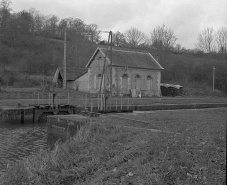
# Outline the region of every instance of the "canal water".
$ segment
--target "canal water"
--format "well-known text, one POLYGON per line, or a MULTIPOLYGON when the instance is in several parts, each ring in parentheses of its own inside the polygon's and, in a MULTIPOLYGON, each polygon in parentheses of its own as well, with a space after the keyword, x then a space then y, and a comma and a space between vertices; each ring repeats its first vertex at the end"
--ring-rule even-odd
POLYGON ((42 149, 46 149, 51 146, 52 143, 53 145, 53 141, 49 141, 47 135, 47 128, 46 123, 30 123, 20 124, 20 122, 16 123, 8 123, 5 121, 1 121, 0 119, 0 176, 5 170, 6 172, 7 165, 18 160, 20 160, 42 149))

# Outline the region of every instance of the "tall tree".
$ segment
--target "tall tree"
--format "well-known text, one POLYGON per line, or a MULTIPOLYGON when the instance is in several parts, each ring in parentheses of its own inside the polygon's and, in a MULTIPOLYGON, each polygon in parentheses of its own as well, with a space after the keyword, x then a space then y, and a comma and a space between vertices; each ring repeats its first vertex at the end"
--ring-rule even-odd
POLYGON ((211 27, 209 27, 201 31, 198 35, 196 46, 196 48, 197 48, 207 53, 210 53, 215 51, 215 32, 213 28, 211 27))
POLYGON ((216 35, 216 40, 218 52, 222 54, 223 56, 223 54, 227 54, 227 27, 221 27, 221 28, 217 30, 216 35))
POLYGON ((57 36, 58 26, 59 18, 57 16, 53 15, 47 15, 46 17, 45 15, 44 27, 45 35, 48 37, 55 38, 57 36))
POLYGON ((2 0, 0 3, 0 36, 3 36, 0 38, 4 38, 6 36, 8 29, 8 23, 10 19, 10 14, 11 16, 10 12, 11 10, 10 6, 11 2, 10 0, 2 0))
POLYGON ((89 38, 91 39, 89 39, 91 43, 98 43, 100 40, 100 33, 102 33, 98 30, 98 26, 95 24, 90 24, 86 26, 86 31, 87 33, 85 34, 89 35, 89 38))
POLYGON ((169 50, 174 47, 174 45, 177 39, 172 29, 168 28, 163 24, 162 26, 157 26, 151 33, 151 43, 152 47, 158 50, 169 50))
POLYGON ((126 46, 126 40, 123 33, 121 33, 118 31, 114 33, 113 34, 113 44, 116 46, 122 46, 120 47, 126 46))
POLYGON ((24 10, 22 12, 21 10, 18 14, 18 24, 19 32, 23 34, 30 34, 32 33, 33 19, 30 13, 24 10))
POLYGON ((134 27, 131 27, 131 28, 125 31, 124 36, 124 37, 126 41, 128 46, 132 48, 135 48, 141 45, 142 43, 143 45, 145 41, 146 42, 147 37, 146 34, 134 27))

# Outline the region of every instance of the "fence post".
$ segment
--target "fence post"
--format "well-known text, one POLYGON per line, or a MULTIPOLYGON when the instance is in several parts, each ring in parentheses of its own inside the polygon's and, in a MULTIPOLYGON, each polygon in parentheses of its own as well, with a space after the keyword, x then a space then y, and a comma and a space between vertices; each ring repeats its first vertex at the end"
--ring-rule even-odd
POLYGON ((110 109, 111 111, 112 104, 111 100, 112 92, 110 95, 109 101, 110 99, 110 109))
POLYGON ((99 109, 99 92, 98 94, 98 111, 99 109))
POLYGON ((48 93, 48 103, 50 106, 50 93, 48 93))
POLYGON ((129 98, 128 96, 128 100, 127 105, 128 103, 127 108, 128 110, 129 108, 129 98))
POLYGON ((38 100, 38 105, 40 105, 39 97, 39 93, 38 92, 37 102, 38 100))
POLYGON ((91 108, 90 112, 93 112, 93 100, 91 98, 91 108))
POLYGON ((102 92, 100 95, 101 102, 100 109, 103 110, 103 105, 102 96, 102 92))
POLYGON ((116 97, 116 112, 117 110, 117 95, 116 97))
POLYGON ((32 92, 32 104, 34 104, 33 100, 34 98, 34 94, 32 92))
POLYGON ((87 107, 87 92, 85 95, 85 111, 87 107))
POLYGON ((121 110, 122 108, 122 97, 123 97, 121 93, 120 97, 121 95, 121 110))

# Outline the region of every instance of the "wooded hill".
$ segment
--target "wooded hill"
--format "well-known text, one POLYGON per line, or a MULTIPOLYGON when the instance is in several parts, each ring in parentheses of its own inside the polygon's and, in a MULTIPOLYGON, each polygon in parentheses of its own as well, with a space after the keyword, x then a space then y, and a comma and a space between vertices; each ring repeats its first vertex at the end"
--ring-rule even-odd
MULTIPOLYGON (((100 40, 100 31, 96 24, 87 24, 78 18, 72 19, 69 18, 61 19, 54 15, 43 15, 38 11, 33 8, 28 11, 13 12, 10 6, 11 0, 1 0, 0 5, 0 82, 2 86, 8 85, 21 86, 19 87, 40 85, 40 82, 43 77, 51 77, 57 68, 62 66, 63 62, 64 46, 63 41, 65 32, 67 29, 67 66, 83 68, 88 61, 99 44, 105 45, 106 41, 100 40)), ((183 48, 176 42, 177 38, 172 29, 168 28, 164 25, 158 26, 151 32, 150 37, 146 35, 135 27, 130 28, 123 33, 117 32, 113 33, 113 47, 129 48, 136 50, 145 50, 151 53, 159 62, 164 68, 162 75, 162 83, 180 83, 184 86, 187 83, 197 83, 212 86, 213 67, 215 67, 215 88, 225 91, 227 91, 227 28, 223 27, 216 32, 210 27, 201 32, 198 37, 197 49, 190 50, 183 48), (209 37, 212 41, 208 45, 204 44, 206 33, 210 33, 209 37)))
MULTIPOLYGON (((1 49, 1 55, 0 59, 1 65, 1 85, 12 85, 19 84, 24 85, 20 82, 25 75, 28 79, 30 75, 47 76, 53 76, 57 68, 63 66, 63 41, 59 40, 27 35, 19 35, 17 41, 11 46, 4 44, 0 45, 1 49)), ((165 52, 156 50, 146 49, 143 50, 149 51, 156 59, 157 57, 159 62, 164 68, 162 75, 162 83, 174 83, 196 82, 207 85, 212 86, 212 81, 213 65, 215 68, 215 87, 221 90, 227 91, 227 60, 219 59, 219 55, 214 55, 211 57, 205 54, 199 54, 181 53, 166 51, 165 52)), ((82 43, 78 46, 74 47, 72 43, 68 42, 67 53, 67 66, 82 68, 84 68, 86 64, 98 46, 98 44, 82 43)), ((39 81, 34 81, 32 85, 39 85, 39 81)), ((142 50, 140 49, 133 49, 136 50, 142 50)))

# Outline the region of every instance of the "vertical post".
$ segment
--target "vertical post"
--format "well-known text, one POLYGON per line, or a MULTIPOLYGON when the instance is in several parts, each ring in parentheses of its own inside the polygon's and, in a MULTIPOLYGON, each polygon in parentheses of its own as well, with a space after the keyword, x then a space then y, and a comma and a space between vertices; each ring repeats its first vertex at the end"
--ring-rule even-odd
POLYGON ((34 94, 32 92, 32 104, 34 104, 34 94))
POLYGON ((66 43, 66 29, 68 28, 65 28, 64 39, 64 54, 63 69, 64 71, 63 76, 64 74, 63 81, 63 89, 66 89, 66 46, 67 48, 66 43))
POLYGON ((112 31, 109 32, 110 36, 110 110, 111 108, 111 104, 112 90, 112 31))
POLYGON ((121 110, 122 108, 122 93, 121 95, 121 110))
POLYGON ((50 97, 50 93, 48 93, 48 104, 50 105, 51 104, 50 97))
POLYGON ((93 112, 93 100, 91 98, 91 108, 90 112, 93 112))
POLYGON ((21 109, 21 124, 25 123, 24 122, 24 118, 25 114, 24 109, 21 109))
POLYGON ((215 79, 214 81, 215 77, 215 67, 213 65, 213 92, 214 90, 214 83, 215 79))
POLYGON ((87 107, 87 94, 86 92, 85 99, 85 111, 87 107))
POLYGON ((109 103, 110 107, 109 108, 111 111, 112 106, 111 99, 112 101, 111 95, 109 98, 110 105, 109 103))
POLYGON ((98 111, 99 109, 99 92, 98 94, 98 111))
POLYGON ((100 100, 101 100, 100 104, 101 102, 100 106, 100 110, 103 110, 103 105, 102 96, 102 92, 100 95, 100 100))
POLYGON ((39 98, 39 94, 38 92, 37 102, 38 100, 38 106, 40 103, 39 98))
POLYGON ((55 100, 55 108, 57 108, 58 104, 57 96, 58 96, 56 93, 55 100))
POLYGON ((70 96, 68 92, 68 106, 70 102, 70 96))
POLYGON ((33 123, 35 123, 35 108, 33 108, 33 123))
POLYGON ((116 97, 116 112, 117 110, 117 95, 116 97))
POLYGON ((128 98, 127 105, 128 103, 127 108, 129 111, 129 96, 128 98))

